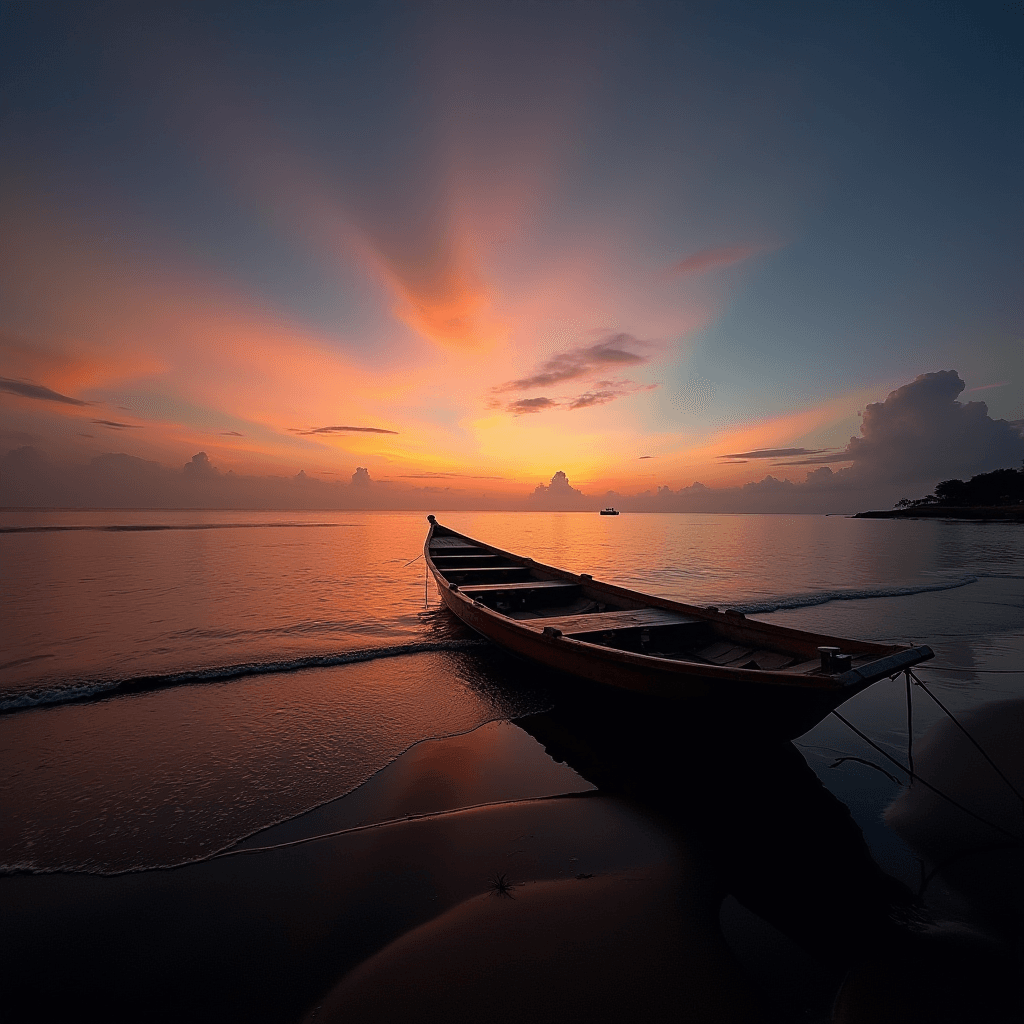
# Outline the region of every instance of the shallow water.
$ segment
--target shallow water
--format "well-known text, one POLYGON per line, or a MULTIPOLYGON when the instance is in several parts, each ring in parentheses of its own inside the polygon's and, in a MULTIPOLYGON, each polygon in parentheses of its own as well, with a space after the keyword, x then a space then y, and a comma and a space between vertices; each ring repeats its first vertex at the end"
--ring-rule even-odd
MULTIPOLYGON (((550 700, 453 622, 426 584, 421 552, 426 524, 423 516, 403 513, 21 512, 0 514, 0 711, 0 863, 10 869, 116 871, 188 861, 349 792, 416 742, 537 710, 550 700)), ((612 582, 694 603, 737 607, 785 624, 866 638, 928 643, 936 649, 935 666, 921 672, 954 708, 1022 691, 1020 630, 1024 623, 1024 529, 1015 524, 851 520, 838 517, 451 513, 440 521, 479 539, 612 582)), ((905 874, 911 867, 905 850, 878 823, 882 807, 899 787, 859 761, 828 767, 844 754, 879 760, 879 756, 832 718, 797 744, 827 784, 851 804, 878 856, 905 874)), ((843 713, 895 757, 906 748, 903 684, 880 683, 844 706, 843 713)), ((940 714, 919 698, 914 723, 921 732, 940 714)))

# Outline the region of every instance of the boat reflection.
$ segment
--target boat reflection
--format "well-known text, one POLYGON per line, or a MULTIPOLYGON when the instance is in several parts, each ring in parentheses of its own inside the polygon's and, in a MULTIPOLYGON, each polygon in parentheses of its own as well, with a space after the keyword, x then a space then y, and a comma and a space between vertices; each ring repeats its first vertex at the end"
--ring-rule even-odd
POLYGON ((795 941, 820 953, 822 937, 827 935, 831 958, 845 960, 890 929, 894 917, 912 904, 913 893, 879 869, 847 807, 827 790, 791 743, 752 745, 745 735, 742 746, 731 746, 718 735, 704 742, 690 729, 685 731, 670 713, 652 714, 649 700, 630 700, 631 694, 590 693, 585 701, 562 702, 549 711, 520 719, 515 723, 536 738, 553 758, 566 763, 605 792, 619 796, 656 818, 702 862, 724 897, 728 893, 795 941))
POLYGON ((719 734, 702 739, 691 726, 685 729, 669 708, 653 709, 649 699, 591 689, 544 712, 520 719, 515 723, 543 744, 550 756, 567 764, 606 793, 615 794, 659 823, 698 866, 702 881, 723 901, 730 896, 760 921, 751 943, 764 945, 765 921, 800 949, 788 952, 768 951, 761 966, 739 957, 784 1015, 853 1022, 963 1020, 955 1015, 970 1007, 974 1020, 1001 1020, 1009 998, 1002 956, 983 937, 953 934, 927 921, 912 892, 877 865, 847 807, 829 792, 791 743, 752 744, 747 733, 735 744, 719 734))

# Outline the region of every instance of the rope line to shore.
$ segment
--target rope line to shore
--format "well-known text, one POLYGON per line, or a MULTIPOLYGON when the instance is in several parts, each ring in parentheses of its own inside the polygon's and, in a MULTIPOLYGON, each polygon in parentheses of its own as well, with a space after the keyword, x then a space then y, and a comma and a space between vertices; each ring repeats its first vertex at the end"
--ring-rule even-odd
POLYGON ((912 677, 916 684, 930 697, 972 744, 1015 795, 1024 805, 1024 796, 996 764, 988 754, 968 731, 957 719, 953 714, 928 688, 924 682, 920 680, 914 672, 908 667, 907 671, 908 685, 908 703, 909 701, 909 681, 912 677))
POLYGON ((1009 838, 1016 845, 1024 845, 1024 838, 1013 833, 999 825, 986 819, 963 805, 915 773, 911 771, 872 740, 837 711, 833 709, 831 713, 869 745, 903 772, 909 776, 912 781, 918 782, 958 809, 979 821, 987 827, 994 829, 1009 838))

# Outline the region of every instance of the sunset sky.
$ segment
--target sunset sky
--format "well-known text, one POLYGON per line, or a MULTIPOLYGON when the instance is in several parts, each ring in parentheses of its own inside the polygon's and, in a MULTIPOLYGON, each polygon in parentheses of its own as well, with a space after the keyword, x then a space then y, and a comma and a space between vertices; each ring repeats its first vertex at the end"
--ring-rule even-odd
POLYGON ((814 471, 863 469, 914 409, 917 437, 900 466, 871 462, 878 484, 969 475, 1016 459, 1024 402, 1021 313, 1023 139, 1020 11, 1010 4, 740 3, 94 3, 0 5, 0 453, 28 448, 49 466, 82 466, 111 453, 212 473, 388 483, 392 494, 426 487, 524 497, 559 471, 588 494, 737 487, 766 477, 802 483, 814 471), (864 410, 907 386, 870 421, 864 410))

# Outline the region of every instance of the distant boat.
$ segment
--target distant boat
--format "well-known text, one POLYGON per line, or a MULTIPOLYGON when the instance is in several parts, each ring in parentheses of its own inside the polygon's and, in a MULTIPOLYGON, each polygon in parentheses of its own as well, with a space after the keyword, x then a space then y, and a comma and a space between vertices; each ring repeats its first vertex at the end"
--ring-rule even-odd
POLYGON ((608 507, 600 511, 600 515, 616 516, 620 514, 617 510, 612 507, 608 507))
POLYGON ((742 612, 698 607, 646 595, 548 566, 472 539, 444 527, 431 516, 423 553, 444 604, 467 626, 515 654, 591 682, 672 702, 674 715, 685 709, 680 725, 753 731, 762 736, 791 739, 808 730, 842 703, 873 683, 933 657, 930 647, 874 643, 822 635, 747 619, 742 612))

